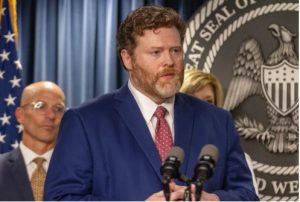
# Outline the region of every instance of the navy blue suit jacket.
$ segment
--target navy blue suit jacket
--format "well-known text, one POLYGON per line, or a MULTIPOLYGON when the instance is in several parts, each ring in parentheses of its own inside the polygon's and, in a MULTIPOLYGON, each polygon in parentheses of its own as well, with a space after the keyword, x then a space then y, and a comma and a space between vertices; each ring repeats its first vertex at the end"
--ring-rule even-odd
MULTIPOLYGON (((105 95, 95 99, 77 108, 68 110, 63 117, 57 142, 48 171, 45 189, 45 200, 144 200, 152 194, 162 190, 160 169, 161 163, 159 155, 141 112, 127 85, 126 85, 114 93, 105 95)), ((215 144, 219 150, 219 159, 213 176, 205 183, 204 190, 215 193, 223 200, 258 200, 252 184, 252 178, 239 142, 239 138, 234 128, 230 114, 225 111, 190 96, 178 93, 176 96, 174 110, 175 145, 181 147, 185 152, 185 158, 181 168, 182 173, 191 177, 201 148, 206 144, 215 144)))
POLYGON ((30 183, 26 169, 25 164, 23 157, 19 148, 10 152, 0 155, 0 201, 32 201, 34 200, 32 191, 30 183))

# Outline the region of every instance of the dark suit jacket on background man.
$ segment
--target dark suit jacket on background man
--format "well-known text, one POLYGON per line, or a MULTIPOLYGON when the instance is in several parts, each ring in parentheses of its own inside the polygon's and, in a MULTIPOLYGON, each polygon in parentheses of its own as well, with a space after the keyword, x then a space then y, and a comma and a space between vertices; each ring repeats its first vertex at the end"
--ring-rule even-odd
POLYGON ((25 164, 23 157, 19 148, 11 152, 0 155, 0 201, 32 201, 34 200, 32 191, 30 183, 26 169, 25 164))

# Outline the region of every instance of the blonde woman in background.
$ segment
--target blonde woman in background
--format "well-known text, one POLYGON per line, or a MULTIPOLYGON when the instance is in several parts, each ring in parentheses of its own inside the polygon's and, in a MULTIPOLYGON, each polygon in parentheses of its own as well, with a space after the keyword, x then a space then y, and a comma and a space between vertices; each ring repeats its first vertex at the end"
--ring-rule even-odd
MULTIPOLYGON (((200 99, 208 102, 222 108, 224 103, 224 95, 222 87, 220 82, 214 75, 207 73, 200 71, 202 70, 196 69, 186 69, 184 73, 184 80, 182 85, 180 89, 180 92, 188 94, 200 99)), ((245 157, 249 167, 252 175, 253 183, 256 192, 258 195, 258 189, 252 164, 252 161, 250 157, 247 153, 245 153, 245 157)))
POLYGON ((186 69, 184 75, 184 81, 180 91, 181 92, 192 95, 202 100, 206 101, 219 107, 222 107, 224 102, 224 98, 223 91, 222 87, 218 79, 211 74, 202 72, 201 70, 197 69, 186 69))

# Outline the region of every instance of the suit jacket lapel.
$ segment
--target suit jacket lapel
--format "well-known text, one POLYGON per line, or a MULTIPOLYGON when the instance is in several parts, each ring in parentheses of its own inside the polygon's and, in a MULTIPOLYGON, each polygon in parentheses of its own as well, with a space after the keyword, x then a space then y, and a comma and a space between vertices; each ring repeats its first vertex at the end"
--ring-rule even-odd
POLYGON ((16 189, 19 189, 19 194, 20 192, 24 199, 25 200, 34 200, 32 192, 30 183, 26 169, 26 167, 20 149, 18 148, 11 153, 11 157, 9 161, 9 165, 11 169, 10 168, 12 178, 15 182, 17 184, 16 189))
MULTIPOLYGON (((194 111, 191 105, 184 97, 179 94, 176 95, 174 110, 174 116, 175 138, 175 145, 181 147, 185 152, 185 156, 188 157, 190 152, 190 146, 191 144, 194 121, 194 111)), ((181 169, 185 174, 187 171, 188 159, 185 159, 184 162, 181 167, 181 169)))
POLYGON ((150 133, 142 114, 136 102, 127 85, 123 86, 116 95, 117 105, 116 103, 116 108, 123 120, 127 125, 132 135, 133 135, 141 149, 144 153, 148 160, 150 162, 158 177, 161 178, 160 171, 161 161, 150 133))

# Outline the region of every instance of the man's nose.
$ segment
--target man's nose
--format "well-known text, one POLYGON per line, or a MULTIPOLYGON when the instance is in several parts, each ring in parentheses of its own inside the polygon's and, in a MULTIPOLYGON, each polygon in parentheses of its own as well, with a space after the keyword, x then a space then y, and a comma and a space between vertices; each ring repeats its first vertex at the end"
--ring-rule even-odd
POLYGON ((174 65, 174 57, 170 52, 166 52, 164 55, 165 63, 166 66, 173 67, 174 65))
POLYGON ((48 118, 55 119, 55 118, 57 114, 55 110, 56 109, 54 109, 50 107, 49 108, 48 107, 45 113, 45 114, 48 118))

